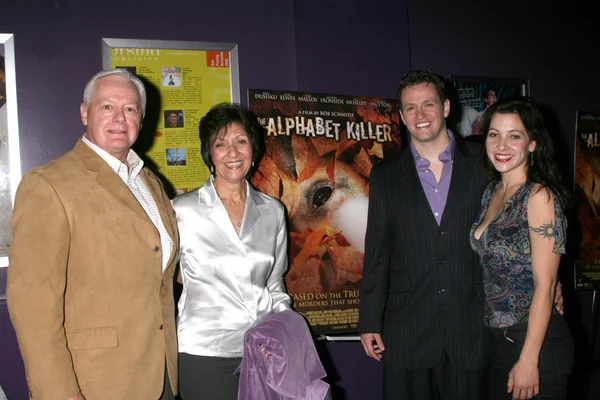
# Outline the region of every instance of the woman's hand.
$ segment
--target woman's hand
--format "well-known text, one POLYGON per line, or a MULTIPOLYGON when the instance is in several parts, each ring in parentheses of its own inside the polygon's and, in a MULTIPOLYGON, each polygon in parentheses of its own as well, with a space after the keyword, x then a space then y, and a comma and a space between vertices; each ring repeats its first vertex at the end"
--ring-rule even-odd
POLYGON ((539 370, 537 362, 519 359, 519 360, 513 367, 509 374, 508 385, 508 392, 513 394, 513 399, 529 399, 539 394, 539 370))
POLYGON ((260 346, 260 349, 263 354, 264 358, 268 360, 268 361, 272 363, 272 354, 267 352, 264 344, 260 346))

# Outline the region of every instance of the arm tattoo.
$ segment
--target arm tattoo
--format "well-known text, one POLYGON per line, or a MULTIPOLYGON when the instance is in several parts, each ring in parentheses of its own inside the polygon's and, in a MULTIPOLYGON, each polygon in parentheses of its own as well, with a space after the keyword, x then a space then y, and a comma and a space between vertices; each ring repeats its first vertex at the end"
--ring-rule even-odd
POLYGON ((531 230, 546 239, 551 239, 556 237, 557 235, 555 227, 557 227, 551 221, 550 223, 544 224, 538 227, 530 227, 531 230))

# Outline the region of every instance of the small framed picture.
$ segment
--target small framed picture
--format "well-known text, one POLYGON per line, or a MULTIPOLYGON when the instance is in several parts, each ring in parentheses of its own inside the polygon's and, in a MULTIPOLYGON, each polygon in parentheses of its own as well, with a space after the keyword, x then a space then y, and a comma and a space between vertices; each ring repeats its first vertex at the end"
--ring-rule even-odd
POLYGON ((164 128, 184 128, 184 114, 183 110, 164 110, 164 128))
MULTIPOLYGON (((16 190, 21 178, 21 169, 18 122, 14 38, 13 34, 0 33, 0 168, 0 268, 8 267, 8 248, 12 240, 12 232, 11 228, 12 212, 16 190)), ((0 299, 4 294, 3 286, 0 290, 0 299)))
POLYGON ((519 79, 488 77, 462 76, 451 76, 450 79, 454 87, 456 95, 460 104, 459 115, 455 115, 456 126, 459 134, 464 137, 480 134, 480 121, 484 110, 502 98, 529 95, 529 79, 519 79))

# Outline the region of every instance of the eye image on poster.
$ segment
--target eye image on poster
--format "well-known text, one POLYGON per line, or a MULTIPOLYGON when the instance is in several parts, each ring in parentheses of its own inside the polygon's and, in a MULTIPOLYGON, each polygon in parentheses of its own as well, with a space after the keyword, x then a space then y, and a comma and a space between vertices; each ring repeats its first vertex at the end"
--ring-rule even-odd
POLYGON ((579 258, 575 263, 576 285, 581 288, 600 287, 600 113, 578 112, 576 125, 575 164, 575 198, 577 206, 577 213, 582 231, 579 253, 579 258))
POLYGON ((456 90, 461 107, 460 112, 460 119, 457 125, 458 133, 463 137, 480 134, 481 120, 484 111, 498 100, 504 98, 526 95, 529 94, 528 84, 527 80, 515 80, 499 78, 469 77, 454 76, 451 79, 456 90))
POLYGON ((367 218, 369 178, 373 166, 400 150, 400 123, 396 100, 389 99, 297 92, 251 89, 249 93, 249 108, 254 112, 265 129, 265 153, 252 180, 257 189, 281 200, 288 211, 290 235, 290 269, 286 276, 286 286, 294 301, 294 308, 307 318, 315 333, 352 332, 357 330, 359 292, 364 254, 364 242, 367 218))

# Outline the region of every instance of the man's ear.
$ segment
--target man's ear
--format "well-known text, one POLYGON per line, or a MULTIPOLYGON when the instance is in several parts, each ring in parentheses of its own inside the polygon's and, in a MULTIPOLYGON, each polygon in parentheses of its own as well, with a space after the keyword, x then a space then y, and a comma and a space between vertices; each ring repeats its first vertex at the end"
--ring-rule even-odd
POLYGON ((82 122, 84 126, 87 126, 88 108, 86 104, 85 103, 81 103, 80 108, 80 113, 82 122))
POLYGON ((405 126, 407 125, 405 120, 401 111, 399 109, 399 114, 401 118, 401 119, 405 126))
POLYGON ((443 106, 444 110, 444 116, 446 119, 449 115, 450 111, 450 103, 449 99, 446 99, 444 102, 443 106))

